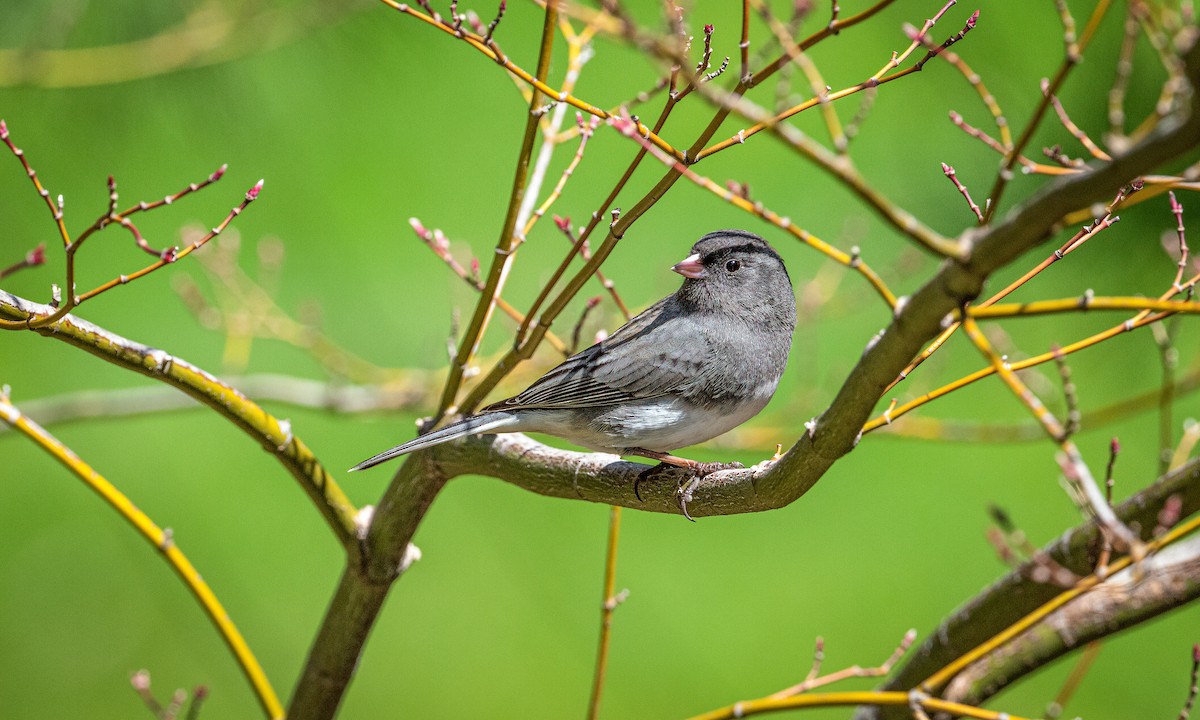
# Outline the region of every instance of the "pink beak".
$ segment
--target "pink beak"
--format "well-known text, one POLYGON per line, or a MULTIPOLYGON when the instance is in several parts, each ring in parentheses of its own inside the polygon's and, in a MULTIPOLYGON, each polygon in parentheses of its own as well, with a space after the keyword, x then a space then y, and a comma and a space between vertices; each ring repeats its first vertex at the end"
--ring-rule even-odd
POLYGON ((705 277, 706 272, 698 254, 692 254, 680 262, 670 268, 675 272, 687 278, 696 279, 705 277))

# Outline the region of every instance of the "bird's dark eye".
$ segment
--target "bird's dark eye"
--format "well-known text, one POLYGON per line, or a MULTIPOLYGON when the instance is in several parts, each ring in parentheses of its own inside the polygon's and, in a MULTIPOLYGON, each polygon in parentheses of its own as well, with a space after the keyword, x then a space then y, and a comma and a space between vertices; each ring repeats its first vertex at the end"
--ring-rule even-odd
POLYGON ((740 262, 736 259, 731 259, 726 262, 725 267, 728 272, 736 272, 740 267, 740 262))

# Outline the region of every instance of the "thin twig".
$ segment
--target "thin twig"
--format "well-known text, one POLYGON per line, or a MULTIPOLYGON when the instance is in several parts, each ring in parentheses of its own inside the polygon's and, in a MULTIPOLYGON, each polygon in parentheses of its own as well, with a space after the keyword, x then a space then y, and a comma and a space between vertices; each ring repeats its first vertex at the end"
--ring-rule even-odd
POLYGON ((904 635, 896 647, 885 661, 877 666, 865 668, 857 664, 822 676, 820 670, 824 657, 825 642, 823 638, 817 637, 812 667, 804 680, 800 683, 771 694, 767 699, 781 699, 795 696, 816 688, 839 682, 851 678, 878 677, 886 676, 894 665, 911 647, 917 636, 916 629, 910 629, 904 635))
POLYGON ((628 589, 617 593, 615 589, 615 578, 620 529, 621 513, 621 506, 611 506, 604 576, 599 644, 587 717, 591 720, 598 718, 607 667, 614 610, 628 597, 628 589))
POLYGON ((32 183, 37 193, 44 201, 51 214, 63 243, 64 248, 71 244, 71 238, 64 224, 61 196, 57 205, 50 197, 50 193, 41 183, 36 173, 27 160, 23 151, 15 146, 11 140, 9 130, 4 119, 0 117, 0 142, 4 143, 18 160, 32 183))
POLYGON ((957 174, 953 167, 943 162, 941 165, 944 175, 951 181, 954 186, 967 202, 970 209, 977 218, 978 222, 982 224, 984 220, 983 214, 978 205, 974 202, 965 186, 957 178, 957 174))
POLYGON ((1188 720, 1190 714, 1200 690, 1200 644, 1194 644, 1192 650, 1192 666, 1190 678, 1190 687, 1187 697, 1178 717, 1178 720, 1188 720))
POLYGON ((40 244, 31 250, 20 260, 6 268, 0 269, 0 279, 7 277, 23 269, 38 266, 45 263, 45 248, 44 244, 40 244))

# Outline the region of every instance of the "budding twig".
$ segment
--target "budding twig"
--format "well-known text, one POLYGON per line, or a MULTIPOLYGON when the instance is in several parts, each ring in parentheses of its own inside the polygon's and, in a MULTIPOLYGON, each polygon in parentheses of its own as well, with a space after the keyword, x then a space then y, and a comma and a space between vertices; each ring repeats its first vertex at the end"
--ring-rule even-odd
POLYGON ((950 181, 967 202, 970 209, 981 224, 983 221, 983 214, 981 210, 971 197, 967 189, 957 178, 957 174, 953 167, 943 162, 941 165, 943 173, 950 181))
POLYGON ((25 254, 24 258, 11 265, 6 268, 0 269, 0 279, 4 278, 26 268, 38 266, 45 263, 45 248, 44 244, 40 244, 25 254))

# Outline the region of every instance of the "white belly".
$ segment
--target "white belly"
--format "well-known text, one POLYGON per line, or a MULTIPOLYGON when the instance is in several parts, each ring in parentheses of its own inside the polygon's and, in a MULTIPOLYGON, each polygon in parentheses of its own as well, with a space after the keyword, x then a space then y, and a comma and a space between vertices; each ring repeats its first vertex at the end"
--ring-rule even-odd
POLYGON ((765 393, 726 412, 703 407, 675 397, 666 397, 595 410, 546 411, 538 422, 522 423, 521 430, 540 431, 555 435, 588 449, 606 452, 618 452, 625 448, 640 448, 663 452, 669 452, 706 441, 733 429, 758 413, 767 403, 771 393, 765 393))

